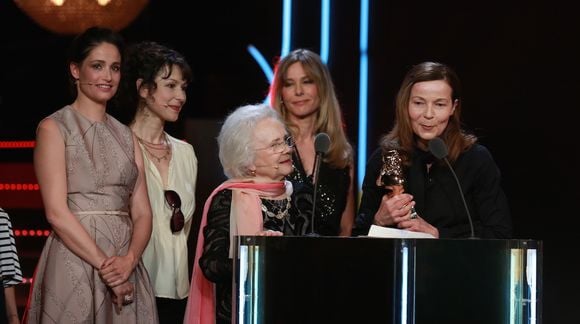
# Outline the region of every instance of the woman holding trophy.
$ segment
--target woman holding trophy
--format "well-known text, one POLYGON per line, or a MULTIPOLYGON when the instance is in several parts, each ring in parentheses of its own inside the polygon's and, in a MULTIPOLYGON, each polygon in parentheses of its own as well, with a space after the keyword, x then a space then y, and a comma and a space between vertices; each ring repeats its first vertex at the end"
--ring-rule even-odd
POLYGON ((363 192, 355 227, 355 234, 365 235, 372 224, 431 234, 437 238, 460 238, 473 236, 483 238, 509 238, 511 234, 511 219, 507 200, 501 186, 500 172, 487 148, 477 143, 475 135, 467 134, 461 127, 461 110, 460 81, 454 71, 444 64, 429 62, 423 62, 411 68, 407 73, 399 89, 396 100, 396 118, 393 129, 381 139, 380 146, 369 159, 363 184, 363 192), (435 142, 440 145, 429 145, 435 142))

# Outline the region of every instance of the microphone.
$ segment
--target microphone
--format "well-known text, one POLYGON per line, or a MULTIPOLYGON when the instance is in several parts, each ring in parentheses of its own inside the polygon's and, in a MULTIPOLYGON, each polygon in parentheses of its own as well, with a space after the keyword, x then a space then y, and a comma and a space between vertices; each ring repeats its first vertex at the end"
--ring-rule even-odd
POLYGON ((313 183, 317 183, 318 179, 319 169, 322 156, 327 152, 330 146, 330 139, 328 134, 324 133, 318 133, 315 137, 314 142, 314 146, 316 154, 315 159, 315 164, 313 172, 313 183))
POLYGON ((319 133, 315 136, 314 143, 315 153, 316 151, 313 173, 313 187, 314 185, 313 194, 313 204, 312 211, 311 228, 311 232, 306 235, 308 236, 319 236, 315 231, 315 218, 316 202, 318 182, 318 178, 320 166, 321 161, 323 156, 328 150, 330 146, 330 139, 328 134, 324 133, 319 133))
POLYGON ((465 199, 460 183, 454 171, 447 158, 448 154, 448 150, 446 145, 442 139, 438 137, 436 137, 429 141, 428 146, 429 151, 438 159, 443 159, 451 172, 455 180, 460 193, 465 210, 466 211, 470 227, 470 233, 471 231, 470 239, 475 239, 474 228, 472 219, 467 205, 465 199))

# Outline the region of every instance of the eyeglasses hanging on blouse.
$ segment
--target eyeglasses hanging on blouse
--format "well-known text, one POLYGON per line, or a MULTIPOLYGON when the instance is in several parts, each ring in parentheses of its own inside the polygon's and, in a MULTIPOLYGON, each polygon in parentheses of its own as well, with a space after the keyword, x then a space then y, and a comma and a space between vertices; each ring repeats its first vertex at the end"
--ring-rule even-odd
POLYGON ((172 209, 172 214, 170 222, 170 227, 172 232, 174 233, 178 232, 182 230, 184 226, 184 216, 181 210, 181 200, 177 192, 173 190, 166 190, 164 193, 165 199, 168 204, 172 209))

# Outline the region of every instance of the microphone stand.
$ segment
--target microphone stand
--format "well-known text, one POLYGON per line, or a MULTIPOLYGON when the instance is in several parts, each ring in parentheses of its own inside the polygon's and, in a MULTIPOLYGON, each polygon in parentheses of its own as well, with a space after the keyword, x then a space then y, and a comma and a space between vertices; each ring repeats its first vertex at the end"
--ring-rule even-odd
POLYGON ((316 237, 320 236, 319 234, 315 232, 316 203, 317 199, 318 176, 320 166, 321 156, 321 152, 317 152, 315 158, 315 165, 313 173, 313 202, 311 224, 310 228, 310 232, 306 234, 306 236, 311 237, 316 237))
POLYGON ((321 160, 323 155, 327 152, 330 146, 330 139, 327 133, 319 133, 314 137, 315 160, 313 172, 312 176, 313 182, 313 204, 311 222, 311 229, 309 233, 305 234, 306 236, 315 237, 320 235, 315 232, 316 204, 317 198, 317 194, 318 178, 321 160))
POLYGON ((470 227, 470 239, 477 239, 474 229, 473 222, 470 212, 465 199, 463 191, 457 176, 447 157, 448 155, 448 150, 446 145, 444 141, 439 137, 435 137, 429 141, 428 146, 429 151, 438 159, 442 159, 446 164, 449 170, 453 176, 455 180, 466 212, 470 227))
POLYGON ((460 190, 460 195, 467 215, 470 227, 470 235, 469 239, 477 239, 476 235, 475 237, 474 227, 471 215, 464 196, 461 186, 456 174, 446 156, 443 159, 447 165, 451 172, 458 186, 459 192, 460 190))

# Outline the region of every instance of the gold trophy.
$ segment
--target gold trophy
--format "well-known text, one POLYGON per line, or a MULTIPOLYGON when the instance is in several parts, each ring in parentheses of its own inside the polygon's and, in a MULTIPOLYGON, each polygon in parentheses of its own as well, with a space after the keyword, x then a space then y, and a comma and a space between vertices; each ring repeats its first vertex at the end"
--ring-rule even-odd
MULTIPOLYGON (((376 182, 377 186, 382 187, 388 190, 387 195, 390 198, 396 195, 402 194, 404 191, 404 184, 405 180, 403 176, 402 160, 398 151, 394 149, 388 151, 382 155, 382 160, 383 164, 376 182)), ((418 215, 413 206, 410 211, 411 213, 411 219, 415 219, 418 215)))

